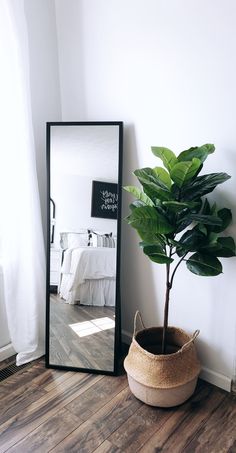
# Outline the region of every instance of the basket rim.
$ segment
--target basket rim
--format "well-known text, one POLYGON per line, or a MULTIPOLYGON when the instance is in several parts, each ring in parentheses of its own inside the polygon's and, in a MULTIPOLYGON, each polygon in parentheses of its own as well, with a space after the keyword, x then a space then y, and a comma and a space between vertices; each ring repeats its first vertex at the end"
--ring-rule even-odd
MULTIPOLYGON (((144 332, 151 331, 159 330, 163 330, 163 326, 152 326, 154 327, 150 327, 142 329, 137 332, 133 335, 132 340, 135 345, 140 351, 142 354, 144 350, 145 351, 145 355, 149 357, 153 360, 160 361, 167 361, 177 357, 181 354, 187 351, 191 348, 193 347, 193 343, 189 343, 184 349, 184 351, 181 351, 181 349, 184 345, 180 346, 179 350, 173 353, 169 354, 154 354, 150 352, 141 346, 136 339, 137 335, 144 332)), ((167 331, 173 331, 178 332, 185 335, 187 338, 186 344, 192 337, 182 329, 178 327, 172 326, 168 326, 167 331)))

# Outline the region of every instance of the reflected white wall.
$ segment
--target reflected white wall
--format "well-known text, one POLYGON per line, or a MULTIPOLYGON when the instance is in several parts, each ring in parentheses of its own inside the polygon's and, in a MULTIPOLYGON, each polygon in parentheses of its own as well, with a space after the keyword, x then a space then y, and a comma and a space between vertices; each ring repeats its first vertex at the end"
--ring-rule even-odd
POLYGON ((119 136, 119 130, 118 126, 112 126, 51 126, 51 195, 56 205, 55 245, 59 245, 59 232, 77 232, 81 229, 93 229, 108 233, 112 232, 114 236, 117 234, 117 221, 112 219, 107 219, 91 217, 92 183, 93 180, 117 183, 118 179, 119 136))

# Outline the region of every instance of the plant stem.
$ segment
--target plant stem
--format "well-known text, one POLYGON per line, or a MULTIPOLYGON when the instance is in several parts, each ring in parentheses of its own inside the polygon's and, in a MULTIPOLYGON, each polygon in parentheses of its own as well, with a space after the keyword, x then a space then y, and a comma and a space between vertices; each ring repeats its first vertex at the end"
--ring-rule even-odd
POLYGON ((186 256, 188 252, 187 251, 179 261, 174 269, 174 270, 171 277, 170 282, 170 289, 172 288, 173 282, 174 277, 177 270, 177 269, 186 256))
MULTIPOLYGON (((170 288, 171 290, 170 282, 169 277, 170 279, 170 265, 168 262, 166 265, 166 294, 165 298, 164 317, 163 331, 162 340, 162 354, 165 354, 166 350, 166 336, 168 325, 168 318, 169 306, 170 288)), ((169 256, 171 256, 172 249, 170 246, 170 249, 169 256)))
MULTIPOLYGON (((179 266, 184 259, 188 252, 186 252, 176 265, 173 271, 171 278, 170 277, 170 264, 166 264, 166 293, 165 297, 164 318, 163 330, 162 341, 162 354, 166 354, 166 337, 168 326, 169 303, 170 297, 170 290, 172 289, 173 281, 176 272, 179 266)), ((171 257, 172 253, 172 249, 170 246, 170 251, 169 256, 171 257)))
MULTIPOLYGON (((169 285, 166 285, 166 295, 165 299, 164 318, 163 332, 162 341, 162 354, 165 354, 166 350, 166 336, 168 325, 168 321, 169 303, 169 297, 170 289, 169 285)), ((167 267, 169 266, 168 264, 167 267)), ((167 272, 169 273, 168 270, 167 272)))

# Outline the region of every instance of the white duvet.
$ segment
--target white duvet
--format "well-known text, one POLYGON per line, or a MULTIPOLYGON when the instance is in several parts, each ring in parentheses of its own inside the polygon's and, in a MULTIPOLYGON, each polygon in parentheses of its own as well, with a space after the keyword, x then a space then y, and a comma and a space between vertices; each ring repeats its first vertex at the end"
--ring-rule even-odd
POLYGON ((63 264, 61 270, 61 274, 70 274, 70 286, 69 290, 71 291, 76 289, 87 280, 96 280, 106 278, 116 278, 116 249, 114 248, 101 247, 97 248, 93 247, 81 247, 79 248, 69 249, 65 250, 63 264))

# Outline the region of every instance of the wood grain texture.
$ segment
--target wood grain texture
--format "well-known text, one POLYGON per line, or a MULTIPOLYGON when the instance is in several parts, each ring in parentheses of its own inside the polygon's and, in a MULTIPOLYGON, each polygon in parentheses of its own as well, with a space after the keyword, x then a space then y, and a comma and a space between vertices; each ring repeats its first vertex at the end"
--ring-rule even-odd
POLYGON ((176 408, 165 409, 148 406, 139 401, 130 393, 125 374, 115 377, 45 369, 43 359, 32 363, 30 367, 19 372, 3 381, 0 385, 0 453, 46 453, 50 452, 103 453, 160 453, 236 453, 236 397, 200 380, 195 393, 187 402, 176 408))
POLYGON ((137 400, 134 396, 130 394, 129 389, 125 388, 108 403, 92 416, 90 419, 85 422, 55 448, 54 452, 59 453, 67 451, 77 453, 86 453, 95 449, 104 441, 140 407, 142 403, 137 400))
POLYGON ((116 377, 106 376, 100 381, 98 381, 96 386, 92 386, 88 391, 76 398, 70 403, 66 407, 68 410, 81 418, 85 421, 91 417, 96 412, 102 407, 116 396, 120 392, 127 387, 126 375, 116 377))
POLYGON ((94 450, 94 453, 121 453, 124 451, 122 450, 121 450, 117 447, 113 445, 107 440, 103 442, 98 448, 94 450))
POLYGON ((63 439, 81 424, 83 420, 80 420, 68 411, 66 409, 62 409, 53 416, 47 420, 34 430, 20 442, 8 450, 9 453, 40 453, 48 451, 63 439))
POLYGON ((168 412, 170 416, 166 421, 166 422, 157 427, 156 431, 151 438, 147 440, 143 447, 139 451, 146 453, 166 451, 173 451, 177 453, 183 452, 189 442, 195 435, 199 427, 206 422, 213 411, 221 404, 225 397, 225 392, 215 388, 214 391, 212 386, 206 384, 198 391, 196 402, 193 397, 178 408, 169 409, 168 412))
POLYGON ((50 295, 50 345, 49 360, 51 364, 91 369, 113 371, 114 361, 114 328, 111 328, 97 332, 92 335, 78 336, 70 326, 106 317, 113 321, 115 314, 115 307, 104 307, 76 305, 66 303, 57 295, 50 295))
POLYGON ((10 418, 4 423, 0 425, 0 453, 4 452, 18 441, 22 439, 46 420, 53 416, 62 408, 85 391, 95 382, 96 382, 102 378, 101 376, 82 374, 83 373, 74 373, 71 377, 64 382, 59 384, 40 398, 33 402, 22 411, 10 418))
POLYGON ((31 367, 24 368, 15 374, 14 374, 0 383, 0 397, 1 399, 10 392, 14 389, 21 388, 23 384, 24 385, 31 382, 37 376, 41 376, 45 371, 45 364, 44 360, 38 360, 40 361, 35 361, 31 367))
MULTIPOLYGON (((184 449, 184 451, 189 453, 193 451, 197 453, 212 451, 214 445, 215 452, 226 453, 226 452, 235 453, 236 451, 236 395, 227 395, 222 402, 218 405, 217 410, 209 410, 209 416, 207 419, 207 423, 202 423, 198 428, 196 434, 184 449), (211 450, 208 450, 210 446, 211 450)), ((209 404, 207 401, 207 408, 209 404)))

